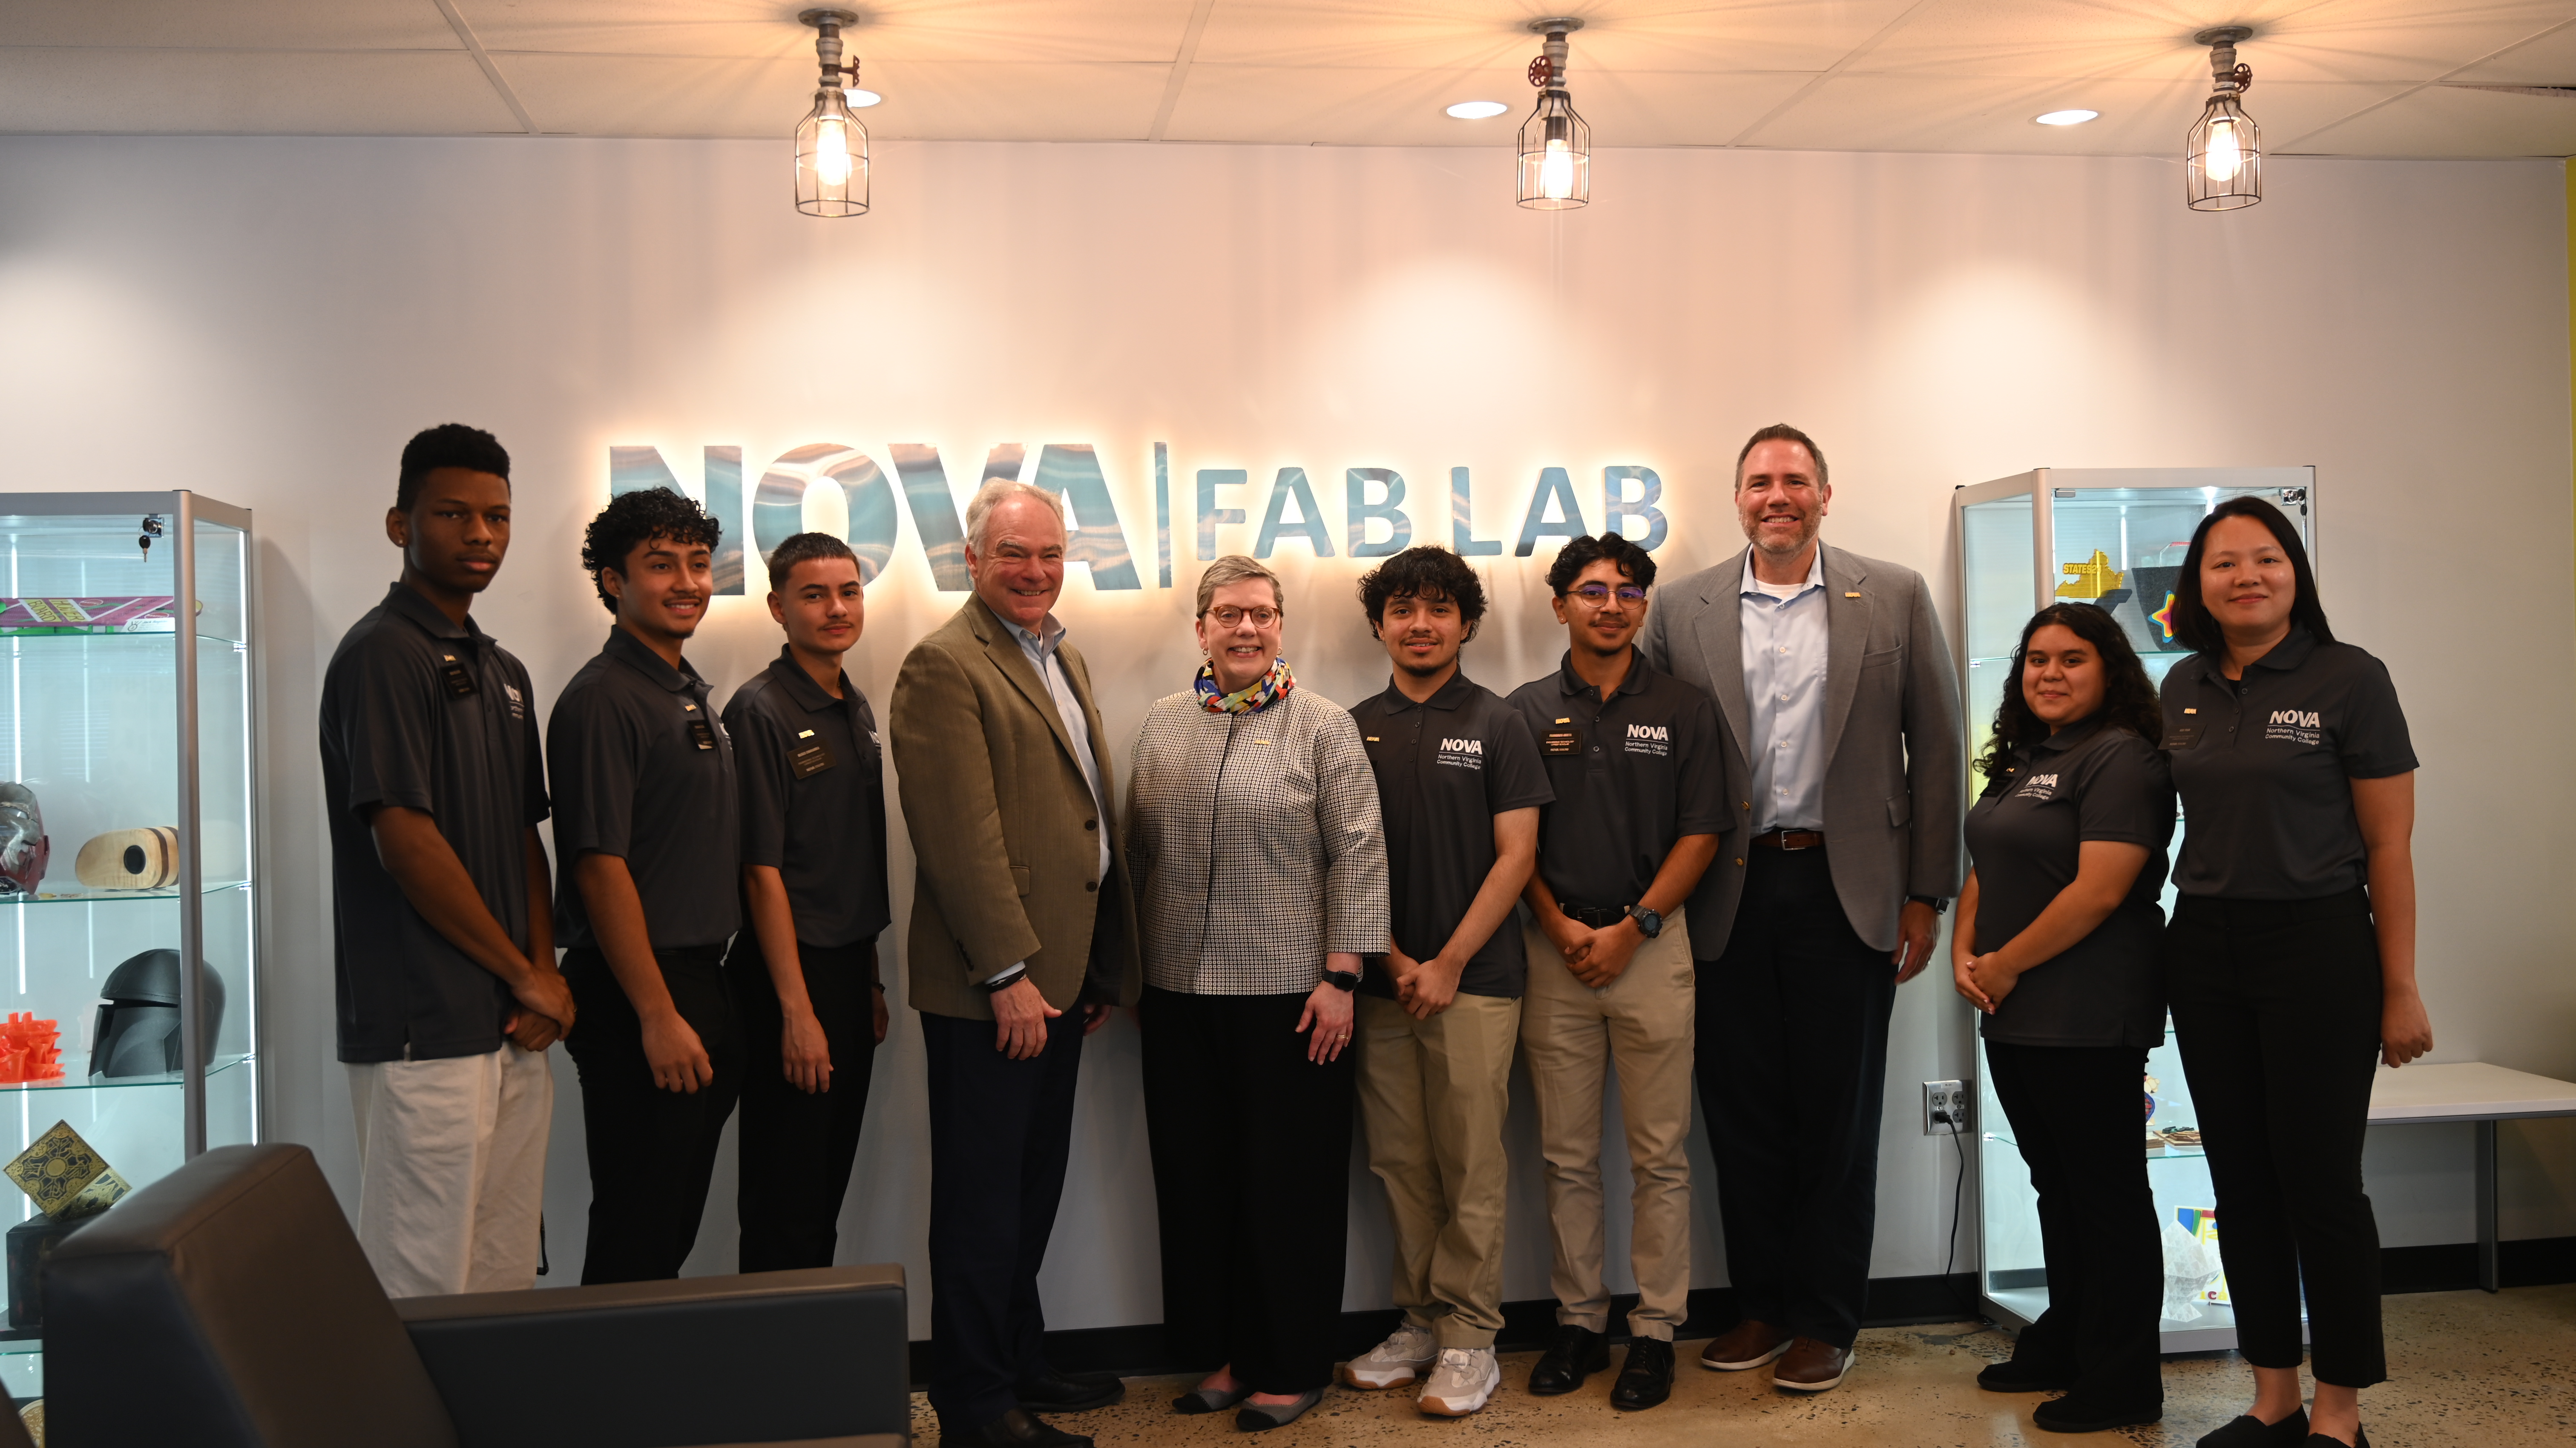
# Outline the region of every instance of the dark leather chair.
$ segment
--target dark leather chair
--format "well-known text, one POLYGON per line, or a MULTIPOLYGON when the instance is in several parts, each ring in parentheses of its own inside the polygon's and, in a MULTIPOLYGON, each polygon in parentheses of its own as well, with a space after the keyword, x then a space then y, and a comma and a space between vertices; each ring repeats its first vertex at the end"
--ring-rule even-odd
POLYGON ((46 1271, 48 1448, 628 1448, 769 1444, 785 1448, 902 1448, 909 1435, 907 1315, 900 1267, 857 1267, 392 1301, 384 1295, 331 1191, 306 1148, 271 1144, 212 1149, 62 1240, 46 1271))

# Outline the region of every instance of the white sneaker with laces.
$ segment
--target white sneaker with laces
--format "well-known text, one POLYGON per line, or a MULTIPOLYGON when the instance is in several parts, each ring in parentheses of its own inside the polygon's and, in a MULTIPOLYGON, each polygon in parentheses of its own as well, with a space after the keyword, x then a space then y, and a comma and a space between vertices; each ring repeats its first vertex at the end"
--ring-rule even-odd
POLYGON ((1424 1413, 1453 1417, 1469 1416, 1484 1407, 1498 1388, 1501 1378, 1497 1355, 1492 1348, 1464 1349, 1442 1349, 1431 1375, 1417 1401, 1424 1413))
POLYGON ((1404 1322, 1389 1338, 1368 1353, 1343 1365, 1342 1380, 1351 1387, 1369 1390, 1393 1388, 1414 1382, 1422 1369, 1430 1365, 1438 1353, 1432 1331, 1404 1322))

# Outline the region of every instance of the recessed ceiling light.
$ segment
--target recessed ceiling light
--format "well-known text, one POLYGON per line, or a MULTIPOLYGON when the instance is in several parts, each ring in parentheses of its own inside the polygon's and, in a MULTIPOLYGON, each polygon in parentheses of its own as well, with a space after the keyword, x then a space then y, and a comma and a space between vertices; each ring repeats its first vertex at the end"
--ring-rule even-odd
POLYGON ((847 104, 853 108, 863 108, 875 106, 881 102, 882 98, 878 93, 864 89, 852 87, 844 89, 847 104))
POLYGON ((1446 112, 1450 117, 1466 120, 1479 120, 1502 115, 1510 109, 1505 103, 1485 100, 1477 100, 1457 103, 1447 107, 1446 112))
POLYGON ((2087 109, 2063 109, 2042 114, 2034 118, 2038 124, 2053 126, 2069 126, 2082 124, 2098 118, 2100 112, 2087 109))

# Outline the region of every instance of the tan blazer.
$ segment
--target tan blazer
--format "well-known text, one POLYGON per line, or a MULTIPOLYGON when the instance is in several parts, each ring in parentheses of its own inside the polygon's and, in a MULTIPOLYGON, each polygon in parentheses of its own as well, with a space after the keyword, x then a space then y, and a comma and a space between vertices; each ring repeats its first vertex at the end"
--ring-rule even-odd
MULTIPOLYGON (((918 862, 908 946, 910 1004, 926 1013, 991 1020, 991 1007, 979 983, 1022 960, 1048 1004, 1066 1011, 1075 1006, 1090 960, 1095 922, 1115 926, 1119 1003, 1134 1003, 1142 988, 1135 918, 1119 830, 1097 810, 1049 692, 1016 639, 981 600, 972 596, 950 620, 915 644, 902 665, 891 699, 889 727, 904 813, 918 862), (1105 832, 1112 845, 1113 873, 1106 883, 1098 876, 1098 844, 1105 832)), ((1117 800, 1111 756, 1083 657, 1067 645, 1057 655, 1082 706, 1106 803, 1117 800)))

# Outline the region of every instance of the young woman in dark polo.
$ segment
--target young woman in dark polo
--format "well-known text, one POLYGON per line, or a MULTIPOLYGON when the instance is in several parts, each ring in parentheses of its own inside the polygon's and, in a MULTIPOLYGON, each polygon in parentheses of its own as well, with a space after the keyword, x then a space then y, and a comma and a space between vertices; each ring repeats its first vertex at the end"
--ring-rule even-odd
POLYGON ((2173 786, 2161 752, 2155 689, 2120 627, 2104 609, 2076 602, 2044 608, 2026 625, 1989 747, 1979 763, 1986 787, 1964 823, 1973 866, 1960 899, 1952 946, 1956 989, 1982 1011, 1988 1071, 2036 1190, 2051 1306, 2018 1340, 2012 1360, 1985 1368, 1979 1385, 1998 1392, 2067 1390, 2034 1412, 2041 1429, 2081 1433, 2155 1422, 2161 1415, 2159 1316, 2163 1277, 2156 1215, 2138 1132, 2138 1091, 2147 1050, 2163 1039, 2160 896, 2175 817, 2173 786))
POLYGON ((2432 1030, 2415 982, 2415 887, 2410 850, 2416 756, 2386 667, 2330 632, 2301 541, 2289 519, 2260 498, 2236 498, 2213 509, 2191 540, 2171 614, 2175 636, 2197 651, 2168 674, 2162 694, 2164 737, 2187 826, 2174 881, 2181 897, 2166 939, 2167 993, 2214 1184, 2223 1257, 2243 1354, 2254 1366, 2257 1393, 2249 1412, 2200 1440, 2202 1448, 2287 1444, 2362 1445, 2357 1390, 2384 1380, 2379 1242, 2359 1163, 2375 1065, 2401 1066, 2431 1049, 2432 1030), (2303 1283, 2317 1392, 2309 1411, 2300 1406, 2303 1283))

